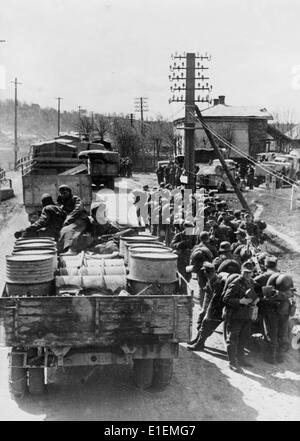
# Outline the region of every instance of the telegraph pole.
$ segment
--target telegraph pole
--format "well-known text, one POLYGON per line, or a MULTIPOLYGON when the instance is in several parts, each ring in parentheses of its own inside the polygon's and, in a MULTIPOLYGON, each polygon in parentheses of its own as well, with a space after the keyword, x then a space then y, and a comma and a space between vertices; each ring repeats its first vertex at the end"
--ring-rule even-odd
POLYGON ((55 98, 58 100, 58 137, 60 134, 60 101, 64 98, 60 97, 55 98))
POLYGON ((149 99, 144 97, 140 97, 135 99, 135 110, 136 112, 140 112, 141 122, 141 139, 142 159, 142 170, 144 173, 145 169, 145 153, 144 138, 145 134, 144 125, 144 112, 146 112, 150 109, 148 109, 148 105, 147 100, 149 99))
POLYGON ((94 137, 94 112, 91 112, 91 141, 93 141, 94 137))
POLYGON ((15 87, 15 103, 14 107, 15 111, 14 120, 14 169, 16 172, 17 168, 17 162, 18 142, 18 94, 18 85, 19 85, 23 84, 18 82, 17 78, 16 78, 10 83, 13 83, 15 87))
POLYGON ((171 56, 174 61, 170 68, 172 75, 169 76, 170 81, 174 81, 174 86, 171 86, 171 91, 173 95, 169 102, 185 102, 184 145, 184 166, 188 175, 187 188, 194 189, 195 185, 194 168, 194 142, 195 126, 193 114, 196 101, 204 103, 211 103, 208 93, 213 89, 206 81, 210 78, 203 75, 203 71, 209 68, 199 62, 205 60, 210 61, 211 57, 206 54, 202 55, 191 53, 183 53, 183 55, 176 54, 171 56), (195 99, 195 90, 208 92, 205 97, 198 95, 195 99), (174 95, 178 92, 177 96, 174 95), (200 72, 202 70, 202 76, 200 72), (183 95, 185 90, 185 96, 183 95))
POLYGON ((82 108, 79 104, 78 106, 78 133, 80 138, 81 129, 80 131, 81 127, 81 108, 82 108))

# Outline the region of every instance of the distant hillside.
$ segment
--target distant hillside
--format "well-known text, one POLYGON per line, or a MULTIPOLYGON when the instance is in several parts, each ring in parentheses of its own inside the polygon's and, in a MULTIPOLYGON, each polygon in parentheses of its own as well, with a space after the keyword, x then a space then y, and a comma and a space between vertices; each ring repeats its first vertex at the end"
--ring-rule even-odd
MULTIPOLYGON (((143 153, 141 147, 141 125, 139 120, 131 120, 125 115, 112 114, 107 116, 94 113, 93 117, 82 115, 79 125, 78 111, 61 112, 60 127, 61 132, 79 131, 88 136, 93 132, 101 139, 110 140, 122 156, 131 156, 137 170, 141 165, 143 153)), ((36 104, 18 103, 18 158, 28 155, 30 145, 35 142, 52 139, 57 135, 57 110, 52 108, 43 108, 36 104)), ((171 158, 176 151, 176 140, 173 129, 173 124, 165 120, 159 114, 156 119, 144 122, 144 153, 148 157, 149 167, 153 169, 159 159, 171 158)), ((0 101, 0 166, 7 169, 12 169, 14 161, 14 100, 0 101)))
MULTIPOLYGON (((25 135, 34 135, 43 138, 43 137, 50 138, 57 134, 57 110, 50 108, 42 108, 37 104, 18 103, 18 131, 20 136, 25 135)), ((0 101, 0 131, 9 131, 13 134, 14 126, 14 100, 7 100, 5 101, 0 101)), ((70 112, 65 111, 61 113, 61 131, 67 131, 76 130, 78 123, 78 113, 74 111, 70 112)))
MULTIPOLYGON (((18 156, 23 156, 27 154, 31 144, 40 140, 46 139, 50 139, 57 135, 57 110, 50 108, 42 108, 37 104, 29 104, 18 102, 18 143, 19 149, 18 156)), ((14 160, 13 146, 14 144, 14 100, 7 100, 5 101, 0 101, 0 158, 1 166, 7 168, 11 168, 14 160)), ((60 127, 62 131, 72 131, 77 129, 78 125, 78 113, 74 111, 70 112, 65 111, 61 113, 60 127)))

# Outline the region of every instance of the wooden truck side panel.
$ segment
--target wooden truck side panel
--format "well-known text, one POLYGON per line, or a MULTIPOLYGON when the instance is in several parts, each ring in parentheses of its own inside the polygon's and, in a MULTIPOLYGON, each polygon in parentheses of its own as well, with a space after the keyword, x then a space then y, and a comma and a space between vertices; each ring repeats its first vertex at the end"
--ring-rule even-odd
POLYGON ((191 297, 183 295, 177 296, 155 296, 125 297, 93 296, 39 297, 21 297, 17 298, 5 297, 0 297, 0 346, 71 346, 76 348, 92 345, 105 347, 110 346, 119 346, 123 344, 142 344, 146 342, 156 342, 159 337, 164 337, 174 342, 188 341, 190 337, 191 317, 191 297))
POLYGON ((41 196, 45 193, 50 194, 55 202, 57 198, 59 186, 64 184, 70 186, 74 195, 79 196, 83 201, 87 210, 89 211, 92 200, 92 195, 91 176, 83 174, 81 175, 76 175, 72 176, 64 175, 26 175, 22 176, 23 192, 23 202, 27 213, 33 213, 41 210, 41 196))

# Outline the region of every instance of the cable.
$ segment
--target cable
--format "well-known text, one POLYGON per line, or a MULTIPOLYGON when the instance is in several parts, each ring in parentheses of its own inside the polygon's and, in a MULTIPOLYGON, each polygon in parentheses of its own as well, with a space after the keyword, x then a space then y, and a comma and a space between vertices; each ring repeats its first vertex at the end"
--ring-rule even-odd
POLYGON ((235 146, 220 135, 212 129, 205 123, 202 124, 218 139, 227 146, 233 150, 237 153, 246 158, 247 160, 255 165, 257 165, 263 170, 270 175, 282 180, 290 185, 292 183, 291 182, 296 185, 298 185, 297 182, 292 179, 288 180, 285 178, 277 175, 273 172, 263 167, 260 162, 256 161, 252 158, 242 152, 235 146))
MULTIPOLYGON (((245 157, 248 161, 255 165, 257 165, 268 174, 276 178, 277 179, 279 179, 288 184, 291 185, 291 183, 298 186, 298 183, 292 179, 288 180, 285 178, 281 176, 275 175, 277 174, 263 167, 260 162, 256 161, 252 158, 238 149, 239 148, 235 146, 220 135, 204 122, 201 121, 201 122, 205 128, 211 132, 216 138, 228 147, 237 153, 241 156, 245 157)), ((190 113, 193 117, 198 123, 198 119, 190 112, 190 113)))
POLYGON ((185 106, 182 106, 178 111, 170 115, 170 117, 167 117, 167 119, 169 122, 173 122, 175 116, 181 112, 185 109, 185 106))

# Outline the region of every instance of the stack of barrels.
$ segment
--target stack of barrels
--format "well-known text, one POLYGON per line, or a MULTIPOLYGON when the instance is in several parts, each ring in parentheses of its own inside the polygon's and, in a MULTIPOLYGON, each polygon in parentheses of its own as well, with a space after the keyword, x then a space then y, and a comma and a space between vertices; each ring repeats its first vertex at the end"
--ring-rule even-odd
POLYGON ((159 241, 157 237, 145 234, 136 236, 122 237, 120 243, 120 254, 124 254, 124 259, 128 265, 127 288, 131 294, 135 295, 143 292, 147 295, 158 295, 165 294, 170 295, 176 292, 178 283, 177 272, 177 256, 171 252, 172 250, 159 241))
POLYGON ((8 296, 49 296, 54 294, 54 276, 57 266, 57 253, 56 242, 51 238, 33 238, 31 239, 20 239, 15 242, 12 255, 6 256, 6 288, 8 296))
POLYGON ((63 290, 69 287, 86 290, 89 289, 96 291, 98 290, 100 294, 106 290, 114 293, 118 289, 126 288, 126 271, 123 259, 109 259, 101 258, 100 254, 97 259, 82 255, 70 256, 60 256, 60 268, 57 272, 56 281, 56 286, 59 290, 63 290))

